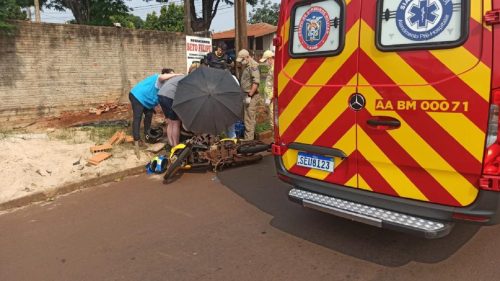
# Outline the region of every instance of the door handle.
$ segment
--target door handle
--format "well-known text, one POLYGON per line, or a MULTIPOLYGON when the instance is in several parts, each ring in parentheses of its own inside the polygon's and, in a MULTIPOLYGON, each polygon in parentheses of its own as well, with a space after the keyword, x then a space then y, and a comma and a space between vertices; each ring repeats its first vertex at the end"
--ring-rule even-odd
POLYGON ((400 127, 401 126, 401 122, 397 119, 391 117, 383 116, 374 116, 374 119, 369 119, 368 118, 367 123, 369 126, 379 130, 387 130, 396 129, 400 127))
POLYGON ((330 148, 300 143, 294 142, 288 145, 288 147, 296 150, 300 150, 313 153, 330 156, 338 157, 342 159, 346 159, 348 157, 346 153, 339 149, 334 148, 330 148))

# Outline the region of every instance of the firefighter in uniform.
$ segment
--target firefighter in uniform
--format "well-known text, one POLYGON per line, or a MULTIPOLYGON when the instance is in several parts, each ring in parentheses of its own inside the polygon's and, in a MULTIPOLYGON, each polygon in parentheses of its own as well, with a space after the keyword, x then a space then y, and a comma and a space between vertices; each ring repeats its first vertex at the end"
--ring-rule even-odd
POLYGON ((260 96, 258 92, 258 89, 260 81, 260 73, 258 67, 258 63, 253 60, 247 50, 243 49, 239 51, 236 61, 242 65, 242 70, 240 80, 240 84, 242 89, 247 95, 245 99, 244 119, 245 129, 245 140, 253 140, 254 138, 256 121, 257 105, 260 100, 260 96))
POLYGON ((274 122, 273 103, 272 105, 273 99, 273 95, 274 73, 274 53, 270 50, 266 50, 260 60, 261 63, 267 62, 269 68, 266 79, 265 90, 264 89, 266 100, 265 98, 265 103, 268 107, 269 117, 271 128, 274 129, 274 122))

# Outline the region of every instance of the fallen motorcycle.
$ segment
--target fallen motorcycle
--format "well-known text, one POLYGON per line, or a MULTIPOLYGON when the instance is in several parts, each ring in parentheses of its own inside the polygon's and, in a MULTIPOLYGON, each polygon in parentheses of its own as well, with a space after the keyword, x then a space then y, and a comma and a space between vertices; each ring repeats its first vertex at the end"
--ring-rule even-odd
POLYGON ((246 141, 238 139, 223 139, 211 145, 199 143, 191 139, 172 148, 169 155, 169 163, 164 176, 164 183, 169 183, 174 176, 180 172, 193 169, 202 170, 212 169, 214 172, 227 167, 253 163, 260 161, 264 157, 258 152, 263 152, 269 149, 270 145, 264 143, 260 141, 246 141))

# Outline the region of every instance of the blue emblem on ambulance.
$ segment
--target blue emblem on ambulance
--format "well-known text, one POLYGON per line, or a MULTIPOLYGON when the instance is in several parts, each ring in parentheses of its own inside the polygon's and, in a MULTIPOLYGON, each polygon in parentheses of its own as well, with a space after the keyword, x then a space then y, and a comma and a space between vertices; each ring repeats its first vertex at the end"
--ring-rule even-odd
POLYGON ((437 36, 443 32, 451 21, 453 10, 453 5, 452 0, 402 0, 400 3, 396 12, 396 24, 399 31, 404 37, 413 41, 427 41, 437 36))
POLYGON ((299 23, 298 32, 299 41, 304 48, 310 51, 318 50, 326 41, 329 35, 330 31, 330 19, 327 11, 320 7, 312 7, 306 11, 301 18, 299 23))

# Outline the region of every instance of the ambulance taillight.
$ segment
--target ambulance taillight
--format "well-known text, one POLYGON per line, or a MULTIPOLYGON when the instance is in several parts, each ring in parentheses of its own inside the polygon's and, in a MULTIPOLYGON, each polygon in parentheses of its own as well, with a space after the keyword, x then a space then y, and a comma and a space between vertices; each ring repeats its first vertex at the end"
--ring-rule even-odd
POLYGON ((486 149, 483 164, 483 175, 480 180, 479 186, 485 190, 496 191, 500 191, 500 153, 499 120, 500 94, 500 89, 495 89, 492 94, 492 102, 490 106, 487 137, 486 142, 486 149))
MULTIPOLYGON (((479 183, 480 188, 486 190, 500 191, 500 140, 498 132, 500 99, 500 57, 495 51, 493 52, 492 77, 491 87, 492 85, 491 101, 485 154, 483 160, 483 173, 479 183)), ((500 46, 500 29, 499 25, 500 21, 500 0, 492 0, 493 10, 486 12, 484 21, 487 25, 492 26, 494 50, 500 46)))

